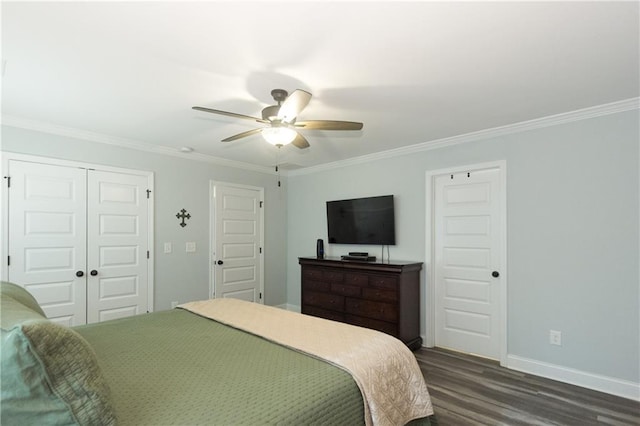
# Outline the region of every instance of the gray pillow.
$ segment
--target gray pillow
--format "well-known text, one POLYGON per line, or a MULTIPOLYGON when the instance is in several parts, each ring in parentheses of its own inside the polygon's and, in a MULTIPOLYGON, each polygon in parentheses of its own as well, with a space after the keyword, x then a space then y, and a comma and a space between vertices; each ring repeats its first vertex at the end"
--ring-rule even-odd
POLYGON ((115 425, 117 420, 112 402, 109 388, 100 370, 95 353, 86 340, 73 330, 49 321, 26 305, 2 292, 1 308, 2 324, 1 337, 2 349, 0 353, 1 407, 0 424, 5 425, 115 425))

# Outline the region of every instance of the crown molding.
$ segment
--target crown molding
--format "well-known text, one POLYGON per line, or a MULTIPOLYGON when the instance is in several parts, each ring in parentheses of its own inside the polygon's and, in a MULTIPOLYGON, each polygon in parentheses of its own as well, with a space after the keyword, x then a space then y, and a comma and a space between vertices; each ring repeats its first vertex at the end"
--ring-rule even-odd
POLYGON ((636 97, 624 100, 568 112, 479 131, 434 140, 405 147, 389 150, 315 166, 308 167, 288 172, 290 176, 297 176, 361 164, 383 159, 417 153, 459 144, 472 142, 528 131, 609 115, 617 113, 640 109, 640 98, 636 97))
MULTIPOLYGON (((579 121, 637 109, 640 109, 640 97, 628 99, 573 111, 507 125, 425 142, 409 146, 375 153, 315 166, 305 167, 295 170, 282 170, 281 174, 285 176, 294 176, 310 174, 389 158, 417 153, 459 144, 473 142, 501 136, 579 121)), ((183 153, 175 149, 151 144, 139 141, 106 135, 3 114, 2 119, 2 125, 30 130, 115 146, 187 159, 206 162, 217 165, 264 173, 272 175, 276 174, 272 167, 261 166, 217 157, 195 152, 183 153)))
POLYGON ((4 114, 2 116, 2 125, 40 132, 55 135, 131 149, 140 151, 172 156, 192 160, 205 162, 217 165, 270 174, 275 174, 273 167, 266 167, 217 157, 195 152, 183 153, 176 149, 151 144, 135 140, 116 137, 98 133, 71 128, 4 114))

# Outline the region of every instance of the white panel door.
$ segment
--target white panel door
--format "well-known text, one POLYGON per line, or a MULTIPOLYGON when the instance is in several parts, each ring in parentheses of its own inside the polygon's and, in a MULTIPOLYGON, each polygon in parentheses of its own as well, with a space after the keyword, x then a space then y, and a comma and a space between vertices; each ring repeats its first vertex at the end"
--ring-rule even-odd
POLYGON ((86 188, 85 169, 9 160, 9 173, 11 177, 9 196, 9 246, 10 264, 8 268, 8 280, 25 287, 36 299, 49 319, 67 326, 85 324, 86 320, 86 188))
POLYGON ((88 322, 90 323, 125 317, 147 312, 148 298, 147 256, 148 244, 148 221, 147 176, 89 170, 87 203, 88 207, 87 231, 88 237, 88 273, 87 302, 88 322))
POLYGON ((501 263, 500 173, 500 169, 489 169, 435 177, 434 198, 435 301, 435 342, 437 346, 479 355, 494 359, 500 359, 501 342, 500 327, 501 314, 499 270, 501 263))
POLYGON ((214 228, 215 250, 213 254, 214 281, 216 298, 228 297, 241 299, 253 302, 263 303, 262 294, 261 259, 261 190, 217 184, 214 189, 215 208, 214 217, 214 228))

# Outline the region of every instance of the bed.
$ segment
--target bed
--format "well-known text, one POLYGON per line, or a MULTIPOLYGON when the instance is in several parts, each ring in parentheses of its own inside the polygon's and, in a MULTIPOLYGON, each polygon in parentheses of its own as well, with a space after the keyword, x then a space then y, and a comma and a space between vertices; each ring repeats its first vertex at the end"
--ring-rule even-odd
POLYGON ((2 282, 1 304, 2 338, 1 357, 2 425, 54 424, 155 425, 173 424, 254 425, 286 425, 431 424, 433 412, 427 389, 414 357, 403 344, 379 351, 378 340, 385 344, 393 338, 382 333, 247 302, 218 299, 186 304, 177 309, 71 328, 49 322, 33 297, 20 286, 2 282))

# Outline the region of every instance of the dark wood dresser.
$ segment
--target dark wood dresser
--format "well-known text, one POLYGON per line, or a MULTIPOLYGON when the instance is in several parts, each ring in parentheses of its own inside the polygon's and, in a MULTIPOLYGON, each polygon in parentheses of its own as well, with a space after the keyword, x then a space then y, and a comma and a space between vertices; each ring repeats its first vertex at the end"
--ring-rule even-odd
POLYGON ((422 341, 420 334, 420 278, 421 262, 390 262, 386 263, 347 261, 336 258, 320 259, 313 257, 300 257, 302 287, 301 292, 302 313, 382 331, 403 341, 410 349, 415 350, 421 347, 422 341))

